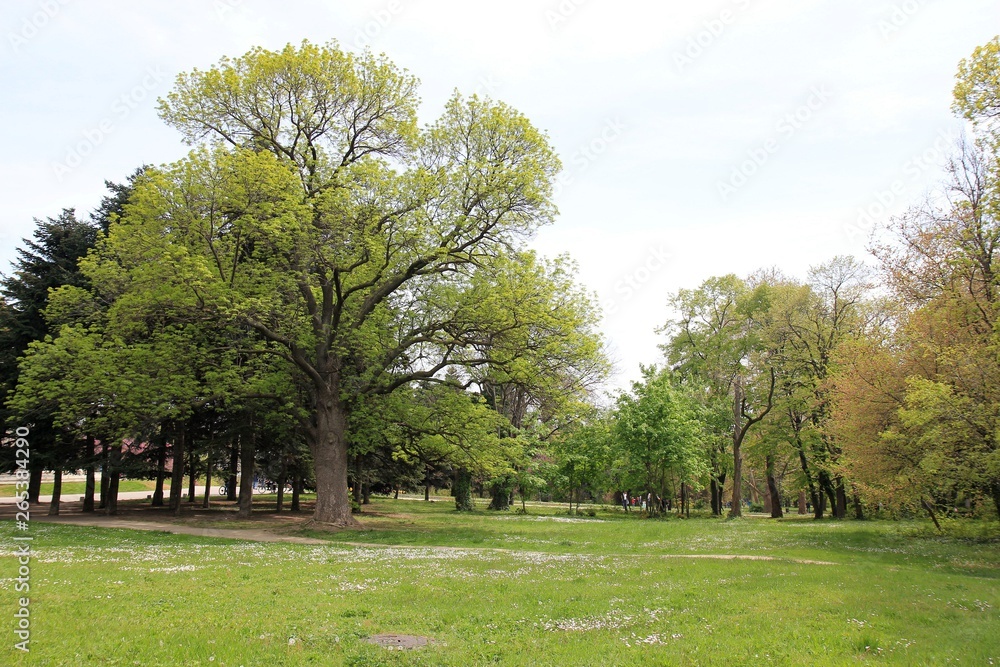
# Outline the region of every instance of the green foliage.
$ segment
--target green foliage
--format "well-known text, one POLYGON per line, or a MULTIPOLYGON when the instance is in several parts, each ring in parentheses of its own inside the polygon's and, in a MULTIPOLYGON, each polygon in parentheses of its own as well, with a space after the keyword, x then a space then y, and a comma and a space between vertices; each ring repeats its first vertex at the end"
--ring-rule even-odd
POLYGON ((624 487, 653 493, 662 498, 672 497, 667 491, 682 483, 698 483, 704 480, 709 471, 705 447, 705 425, 699 418, 699 410, 693 397, 678 385, 679 377, 668 371, 659 371, 653 367, 643 368, 643 381, 633 383, 632 392, 619 397, 614 415, 613 436, 619 459, 624 471, 624 487))

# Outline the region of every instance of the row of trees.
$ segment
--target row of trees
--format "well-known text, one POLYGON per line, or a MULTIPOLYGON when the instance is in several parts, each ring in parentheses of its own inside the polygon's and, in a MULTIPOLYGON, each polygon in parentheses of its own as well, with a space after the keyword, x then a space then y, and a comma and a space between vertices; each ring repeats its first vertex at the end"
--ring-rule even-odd
POLYGON ((306 43, 276 53, 258 49, 212 68, 181 76, 159 111, 196 148, 178 164, 141 170, 90 223, 78 223, 71 212, 38 227, 37 239, 6 284, 10 320, 32 320, 12 349, 25 354, 16 369, 9 359, 6 378, 14 390, 8 405, 18 419, 32 423, 39 456, 32 462, 56 469, 100 464, 112 488, 131 462, 154 467, 162 480, 166 448, 172 459, 171 503, 178 508, 187 453, 195 442, 211 457, 211 445, 238 453, 246 483, 262 441, 316 487, 315 520, 336 525, 352 524, 349 477, 359 493, 366 482, 364 457, 389 446, 392 460, 432 462, 443 451, 457 468, 495 477, 516 466, 517 452, 560 431, 607 369, 590 297, 574 285, 574 268, 568 260, 543 261, 523 249, 524 239, 555 216, 550 197, 559 162, 544 137, 517 111, 488 99, 453 97, 441 118, 423 129, 416 124, 417 80, 381 57, 306 43), (16 293, 44 270, 61 263, 73 276, 54 276, 30 294, 16 293), (72 248, 61 239, 63 228, 82 236, 72 248))
MULTIPOLYGON (((869 247, 878 264, 874 270, 852 258, 841 256, 811 270, 806 282, 795 281, 775 269, 761 270, 743 280, 733 275, 711 278, 695 289, 682 289, 670 299, 676 317, 664 325, 666 366, 661 372, 650 371, 609 417, 609 437, 622 447, 645 438, 663 448, 654 458, 680 482, 695 481, 700 464, 707 465, 711 508, 720 515, 727 481, 731 490, 730 516, 740 516, 744 492, 744 462, 749 462, 757 479, 765 479, 772 516, 781 516, 783 490, 804 492, 817 516, 846 517, 850 503, 859 518, 867 508, 926 510, 936 522, 936 508, 991 504, 1000 515, 1000 393, 1000 332, 998 326, 1000 239, 1000 85, 1000 40, 993 39, 960 64, 953 110, 970 123, 970 137, 958 143, 942 192, 874 233, 869 247), (674 421, 648 410, 637 420, 643 400, 660 384, 688 396, 685 404, 669 409, 674 421), (696 415, 695 428, 686 428, 687 415, 696 415), (670 446, 678 438, 699 446, 670 446)), ((650 476, 639 488, 654 492, 663 485, 650 476)), ((655 401, 657 408, 678 404, 671 395, 655 401)))
POLYGON ((113 512, 120 475, 157 478, 157 504, 171 475, 169 504, 179 511, 186 472, 192 501, 195 476, 224 475, 248 514, 254 470, 293 485, 293 508, 303 487, 316 488, 315 521, 351 525, 352 503, 365 503, 369 492, 451 486, 459 509, 471 509, 473 490, 490 494, 495 510, 537 495, 579 503, 586 498, 642 496, 650 513, 681 510, 703 497, 714 514, 741 515, 745 490, 764 497, 776 518, 787 500, 802 493, 817 518, 873 508, 935 508, 992 499, 1000 512, 1000 457, 997 453, 997 242, 1000 47, 995 39, 961 63, 954 107, 973 127, 951 164, 947 195, 912 210, 872 239, 876 270, 850 257, 836 257, 799 282, 771 268, 746 277, 720 276, 671 296, 672 319, 661 329, 666 365, 645 369, 642 379, 603 410, 593 394, 608 374, 593 297, 577 285, 572 261, 539 259, 522 244, 555 214, 550 195, 559 163, 545 137, 514 109, 488 99, 453 97, 439 120, 420 128, 415 116, 417 80, 383 58, 305 43, 276 52, 259 50, 180 77, 159 111, 195 148, 173 166, 139 168, 126 184, 109 184, 109 195, 87 221, 68 210, 39 224, 4 283, 0 335, 7 339, 0 365, 8 395, 4 427, 31 425, 31 493, 36 498, 42 469, 58 472, 87 469, 89 509, 94 507, 99 469, 101 503, 113 512))

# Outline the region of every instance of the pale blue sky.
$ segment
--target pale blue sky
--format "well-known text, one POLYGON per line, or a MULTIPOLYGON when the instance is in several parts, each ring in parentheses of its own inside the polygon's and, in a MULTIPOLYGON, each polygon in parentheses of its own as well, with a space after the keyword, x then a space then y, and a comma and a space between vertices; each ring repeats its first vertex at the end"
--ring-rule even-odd
POLYGON ((7 135, 0 168, 6 194, 0 216, 0 265, 6 269, 21 238, 31 233, 33 217, 55 216, 65 206, 89 212, 102 196, 104 179, 121 180, 139 164, 180 159, 188 149, 155 115, 155 97, 166 94, 176 73, 210 66, 224 55, 237 56, 256 45, 277 49, 289 42, 339 40, 344 47, 380 50, 422 79, 422 121, 432 121, 453 89, 489 94, 515 106, 549 134, 566 165, 557 200, 562 216, 533 242, 544 254, 569 253, 580 262, 581 278, 607 305, 603 329, 619 362, 618 387, 637 377, 639 364, 658 361, 656 326, 666 321, 668 293, 714 275, 776 265, 795 276, 839 253, 864 256, 865 208, 882 221, 933 191, 950 139, 962 127, 949 112, 957 62, 1000 31, 1000 8, 994 0, 843 0, 724 0, 701 2, 618 0, 510 0, 494 3, 447 0, 385 0, 341 2, 310 0, 179 0, 133 3, 92 0, 6 0, 0 7, 0 107, 7 135))

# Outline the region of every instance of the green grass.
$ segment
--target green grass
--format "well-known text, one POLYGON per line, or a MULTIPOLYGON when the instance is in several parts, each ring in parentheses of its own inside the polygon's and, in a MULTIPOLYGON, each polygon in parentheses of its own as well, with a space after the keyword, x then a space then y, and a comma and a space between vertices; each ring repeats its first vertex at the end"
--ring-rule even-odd
MULTIPOLYGON (((482 512, 459 516, 449 503, 379 500, 366 508, 365 530, 334 533, 329 546, 249 543, 160 533, 32 524, 35 557, 31 570, 32 652, 27 656, 0 645, 0 665, 210 665, 214 666, 335 665, 709 665, 1000 664, 1000 546, 997 523, 951 525, 952 536, 938 537, 922 523, 737 520, 641 520, 611 513, 575 521, 551 508, 533 508, 528 516, 482 512), (381 631, 433 637, 435 644, 415 651, 390 651, 362 641, 381 631), (730 560, 670 558, 679 554, 767 556, 775 560, 730 560), (365 542, 384 546, 352 546, 345 542, 365 542)), ((1 527, 0 613, 11 619, 15 610, 13 529, 7 521, 1 527)))
MULTIPOLYGON (((155 481, 135 480, 124 480, 120 482, 119 492, 127 492, 142 491, 147 490, 151 491, 155 489, 155 481)), ((82 496, 85 492, 85 482, 63 482, 61 490, 63 500, 76 500, 71 496, 82 496)), ((12 484, 2 484, 0 488, 0 497, 13 497, 16 492, 16 486, 12 484)), ((39 496, 48 496, 52 494, 53 486, 51 482, 41 484, 39 496)), ((165 489, 170 489, 168 484, 165 489)))

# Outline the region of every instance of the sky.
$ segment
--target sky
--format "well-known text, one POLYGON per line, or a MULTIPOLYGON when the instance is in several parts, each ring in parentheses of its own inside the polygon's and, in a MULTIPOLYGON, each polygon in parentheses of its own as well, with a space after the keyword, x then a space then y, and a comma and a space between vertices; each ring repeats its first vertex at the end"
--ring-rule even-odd
POLYGON ((866 243, 870 230, 935 193, 943 178, 943 165, 963 127, 950 110, 957 63, 1000 32, 1000 5, 994 0, 794 0, 711 0, 703 2, 612 0, 354 0, 350 2, 307 0, 165 0, 127 3, 98 0, 4 0, 0 8, 0 117, 7 132, 0 162, 5 204, 0 210, 0 270, 5 273, 36 218, 53 217, 68 206, 88 214, 104 196, 104 180, 121 182, 140 165, 179 161, 190 149, 156 115, 156 98, 168 94, 177 74, 241 55, 251 48, 336 40, 343 49, 381 52, 421 80, 420 122, 432 123, 454 91, 491 96, 514 106, 546 133, 565 165, 556 185, 557 221, 539 232, 530 245, 547 257, 567 253, 579 264, 579 280, 599 298, 605 316, 600 325, 617 369, 608 387, 626 387, 639 376, 640 365, 661 362, 659 328, 670 319, 669 297, 680 288, 694 288, 708 277, 775 266, 803 280, 812 267, 845 253, 867 260, 866 243))

